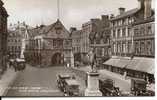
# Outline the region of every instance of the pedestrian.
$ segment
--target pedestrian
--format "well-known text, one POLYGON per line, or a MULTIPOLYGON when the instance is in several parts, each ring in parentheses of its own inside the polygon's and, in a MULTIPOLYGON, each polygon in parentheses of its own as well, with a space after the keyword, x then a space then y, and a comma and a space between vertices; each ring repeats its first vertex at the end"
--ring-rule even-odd
POLYGON ((70 64, 68 62, 67 65, 68 69, 70 66, 70 64))
POLYGON ((87 88, 88 85, 88 75, 86 73, 85 84, 87 88))
POLYGON ((17 70, 17 63, 15 59, 13 63, 13 67, 16 73, 17 70))
POLYGON ((12 61, 9 61, 9 68, 13 67, 12 66, 12 61))

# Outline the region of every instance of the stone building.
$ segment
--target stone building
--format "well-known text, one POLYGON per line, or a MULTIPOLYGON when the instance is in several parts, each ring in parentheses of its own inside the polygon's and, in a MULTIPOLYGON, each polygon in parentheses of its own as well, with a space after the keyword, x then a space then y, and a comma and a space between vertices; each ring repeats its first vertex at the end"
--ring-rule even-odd
POLYGON ((71 33, 70 37, 72 38, 72 42, 73 52, 74 54, 82 52, 81 51, 81 40, 82 30, 78 30, 75 28, 71 28, 70 31, 71 31, 70 35, 71 33))
POLYGON ((131 33, 131 29, 132 25, 133 24, 135 20, 135 15, 137 11, 138 13, 139 9, 137 8, 133 9, 129 11, 125 12, 125 8, 119 8, 119 15, 111 19, 111 31, 112 47, 112 55, 117 56, 130 56, 132 52, 132 37, 133 37, 131 33))
POLYGON ((113 72, 119 73, 125 76, 129 76, 138 78, 142 78, 146 80, 148 79, 152 81, 153 79, 154 81, 155 63, 154 65, 155 60, 154 57, 155 53, 154 52, 155 48, 155 44, 154 40, 155 36, 154 19, 154 12, 151 7, 151 0, 138 0, 139 6, 136 8, 125 12, 125 8, 119 8, 119 15, 111 19, 111 38, 112 58, 105 62, 104 64, 107 65, 105 68, 113 72))
POLYGON ((96 18, 95 19, 91 19, 90 21, 83 24, 82 23, 82 28, 81 43, 81 53, 88 53, 90 49, 90 40, 89 35, 94 33, 98 31, 98 28, 100 23, 100 19, 96 18))
POLYGON ((78 30, 74 27, 73 26, 70 30, 71 34, 70 32, 70 36, 72 40, 72 51, 74 55, 74 60, 77 61, 81 62, 81 58, 82 60, 81 55, 81 47, 82 49, 81 44, 81 40, 82 30, 78 30))
POLYGON ((129 64, 131 65, 126 66, 128 76, 139 77, 145 79, 149 78, 148 79, 148 81, 152 83, 155 83, 154 75, 155 73, 155 16, 153 15, 148 17, 143 20, 136 21, 133 25, 132 31, 134 35, 133 36, 133 46, 134 50, 133 52, 134 56, 133 61, 134 59, 134 63, 131 64, 136 64, 136 66, 129 64), (142 61, 138 61, 139 58, 142 61), (135 60, 136 59, 138 60, 135 60))
POLYGON ((111 55, 110 40, 110 34, 111 36, 110 27, 110 23, 109 16, 107 15, 102 15, 101 18, 97 24, 95 24, 96 28, 95 26, 95 31, 91 32, 89 36, 90 42, 90 47, 95 49, 96 57, 98 61, 102 63, 103 62, 107 60, 108 60, 111 55))
POLYGON ((7 50, 7 22, 8 14, 5 8, 3 7, 4 3, 0 0, 0 73, 1 73, 5 70, 6 70, 7 67, 6 66, 7 50))
POLYGON ((22 47, 22 40, 24 36, 23 35, 25 34, 26 28, 29 26, 25 24, 25 22, 20 23, 19 21, 18 23, 13 25, 11 24, 10 24, 8 32, 7 46, 8 54, 9 54, 11 58, 20 58, 22 47))
POLYGON ((111 19, 111 26, 112 42, 112 54, 116 56, 131 56, 133 52, 133 39, 134 35, 132 31, 132 27, 133 23, 138 22, 136 21, 144 20, 146 18, 150 17, 152 13, 151 4, 151 0, 138 0, 139 4, 138 8, 133 9, 128 11, 125 11, 125 8, 119 8, 119 15, 114 18, 111 19))
POLYGON ((74 62, 72 50, 72 41, 69 37, 70 33, 69 32, 64 26, 61 22, 62 21, 58 20, 56 22, 52 24, 47 26, 43 25, 34 29, 28 31, 29 37, 28 42, 26 45, 25 58, 28 60, 26 61, 30 61, 34 64, 40 65, 42 67, 46 66, 61 65, 66 64, 68 63, 72 65, 70 66, 74 66, 74 62))
POLYGON ((154 58, 155 56, 155 16, 152 16, 143 20, 140 20, 134 23, 133 26, 133 31, 134 35, 133 39, 134 43, 134 54, 135 56, 144 57, 149 57, 154 58))
POLYGON ((84 64, 88 64, 86 63, 88 62, 86 56, 90 50, 91 46, 90 45, 95 41, 90 41, 94 38, 92 37, 95 36, 95 33, 98 33, 101 27, 100 28, 101 20, 99 18, 95 18, 93 19, 89 19, 91 20, 87 22, 83 24, 82 25, 81 43, 81 57, 84 64))

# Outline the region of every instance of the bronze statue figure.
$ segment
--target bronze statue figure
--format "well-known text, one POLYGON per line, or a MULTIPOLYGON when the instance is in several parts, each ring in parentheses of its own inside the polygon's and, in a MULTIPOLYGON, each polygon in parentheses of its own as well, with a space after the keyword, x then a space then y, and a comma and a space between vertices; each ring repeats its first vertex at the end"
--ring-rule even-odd
POLYGON ((95 72, 97 70, 93 67, 95 67, 96 61, 96 55, 94 51, 95 51, 92 47, 88 54, 89 64, 91 67, 92 72, 95 72))

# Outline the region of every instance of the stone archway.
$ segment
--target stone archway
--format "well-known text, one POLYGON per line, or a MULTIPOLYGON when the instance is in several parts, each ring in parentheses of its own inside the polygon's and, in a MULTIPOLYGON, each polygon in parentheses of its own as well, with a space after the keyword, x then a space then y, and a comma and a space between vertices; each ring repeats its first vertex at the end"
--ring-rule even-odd
POLYGON ((62 62, 62 53, 58 53, 58 52, 54 54, 51 59, 51 65, 55 66, 64 64, 62 62))

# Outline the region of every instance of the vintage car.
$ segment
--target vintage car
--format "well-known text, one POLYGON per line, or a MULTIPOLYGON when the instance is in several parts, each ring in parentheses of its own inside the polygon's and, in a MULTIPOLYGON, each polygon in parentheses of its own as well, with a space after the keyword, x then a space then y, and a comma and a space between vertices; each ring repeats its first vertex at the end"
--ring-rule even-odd
POLYGON ((9 65, 10 67, 14 65, 15 59, 9 59, 9 65))
POLYGON ((79 84, 75 79, 71 79, 69 80, 65 80, 65 91, 64 91, 67 96, 79 96, 79 84))
POLYGON ((57 83, 58 89, 59 87, 61 91, 64 91, 65 89, 65 80, 73 78, 72 77, 72 76, 68 74, 60 74, 58 75, 57 76, 57 83))
POLYGON ((25 69, 26 65, 26 63, 24 59, 16 58, 18 59, 15 59, 14 63, 13 67, 14 65, 15 71, 20 71, 25 69))
POLYGON ((99 88, 103 95, 104 96, 120 96, 121 94, 120 90, 119 92, 119 87, 115 87, 114 85, 114 81, 111 79, 99 79, 99 88))
POLYGON ((132 78, 131 81, 131 94, 133 94, 135 96, 142 96, 147 95, 147 88, 146 90, 147 83, 144 79, 132 78))

